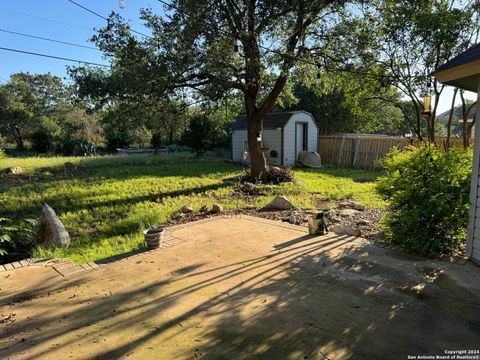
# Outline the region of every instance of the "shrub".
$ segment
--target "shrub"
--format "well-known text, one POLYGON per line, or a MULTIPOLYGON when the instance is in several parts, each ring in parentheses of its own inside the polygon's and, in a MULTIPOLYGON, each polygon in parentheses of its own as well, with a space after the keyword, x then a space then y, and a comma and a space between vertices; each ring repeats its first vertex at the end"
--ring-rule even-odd
POLYGON ((197 156, 201 155, 211 148, 213 141, 212 143, 214 129, 214 125, 211 119, 207 116, 203 114, 199 114, 193 116, 190 121, 188 127, 183 135, 183 141, 185 145, 189 146, 192 150, 196 152, 197 156))
POLYGON ((4 149, 3 151, 0 147, 0 160, 1 160, 6 157, 6 155, 4 151, 4 149))
POLYGON ((0 256, 3 256, 11 252, 25 252, 30 250, 33 243, 33 239, 35 235, 36 225, 37 227, 37 221, 33 219, 26 219, 22 221, 16 221, 5 218, 0 218, 0 256))
POLYGON ((187 146, 175 144, 171 144, 167 146, 167 148, 170 153, 185 152, 191 152, 191 148, 187 146))
POLYGON ((468 221, 469 197, 472 155, 471 149, 453 149, 447 152, 441 152, 433 145, 426 145, 419 148, 410 147, 403 152, 393 151, 383 160, 383 164, 387 171, 387 176, 380 179, 377 185, 377 190, 383 199, 388 201, 390 205, 382 224, 384 228, 386 241, 400 244, 408 251, 422 254, 451 252, 458 249, 462 246, 466 236, 466 228, 468 221))

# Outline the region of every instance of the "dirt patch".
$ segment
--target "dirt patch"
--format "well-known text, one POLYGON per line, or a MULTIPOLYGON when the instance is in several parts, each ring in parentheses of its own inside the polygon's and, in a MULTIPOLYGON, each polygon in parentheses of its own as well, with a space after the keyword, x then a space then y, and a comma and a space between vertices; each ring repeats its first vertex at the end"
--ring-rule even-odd
MULTIPOLYGON (((161 225, 164 226, 172 226, 191 222, 222 215, 236 215, 243 214, 273 220, 281 221, 296 225, 307 226, 309 216, 321 210, 296 208, 289 210, 267 210, 252 206, 248 207, 225 211, 221 213, 201 212, 196 212, 188 214, 178 213, 161 225)), ((342 224, 351 226, 360 230, 362 237, 372 240, 378 239, 381 233, 378 224, 385 212, 385 208, 376 208, 366 209, 357 212, 355 216, 345 217, 338 215, 341 210, 345 208, 344 204, 338 201, 337 207, 330 209, 326 216, 327 227, 331 228, 335 225, 342 224)), ((352 206, 358 206, 353 202, 351 202, 352 206)))

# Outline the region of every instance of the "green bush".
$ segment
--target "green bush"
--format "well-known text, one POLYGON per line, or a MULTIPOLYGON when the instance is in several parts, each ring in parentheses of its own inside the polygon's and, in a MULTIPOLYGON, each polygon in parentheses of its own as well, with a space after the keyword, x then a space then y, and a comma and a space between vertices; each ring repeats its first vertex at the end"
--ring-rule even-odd
POLYGON ((38 129, 31 134, 32 149, 39 153, 43 153, 54 152, 61 147, 61 127, 55 119, 47 117, 43 117, 41 120, 41 123, 38 129))
POLYGON ((37 220, 31 219, 27 219, 20 221, 16 221, 5 218, 0 218, 0 257, 12 252, 27 252, 31 249, 35 235, 37 224, 38 226, 37 220))
POLYGON ((193 116, 190 120, 188 127, 183 135, 183 143, 192 149, 199 156, 204 153, 211 148, 213 144, 212 140, 215 136, 214 137, 214 132, 215 128, 213 120, 209 117, 203 114, 199 114, 193 116))
POLYGON ((0 147, 0 160, 1 160, 6 157, 6 155, 4 151, 4 149, 3 151, 0 147))
POLYGON ((426 145, 419 148, 410 147, 401 152, 394 150, 383 159, 383 164, 387 171, 387 176, 380 179, 377 185, 377 191, 390 205, 382 224, 385 230, 385 241, 401 244, 407 251, 423 254, 444 253, 456 250, 462 247, 467 233, 471 168, 473 154, 471 149, 453 149, 447 152, 441 152, 432 145, 426 145))

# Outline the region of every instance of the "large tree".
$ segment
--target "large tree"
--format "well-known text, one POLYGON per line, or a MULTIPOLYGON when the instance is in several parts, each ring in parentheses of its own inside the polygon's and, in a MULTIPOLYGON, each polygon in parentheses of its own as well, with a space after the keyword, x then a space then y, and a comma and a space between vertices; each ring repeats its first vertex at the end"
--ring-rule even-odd
POLYGON ((431 75, 435 69, 478 41, 479 29, 479 12, 480 3, 475 1, 453 0, 387 0, 378 2, 377 9, 372 26, 371 36, 378 36, 379 62, 384 70, 384 79, 397 88, 411 103, 415 111, 411 114, 404 112, 405 117, 420 140, 424 137, 422 129, 426 127, 426 138, 430 141, 434 141, 435 133, 437 110, 445 85, 439 83, 431 75), (423 113, 424 108, 423 97, 426 93, 433 95, 431 113, 423 113))
POLYGON ((0 87, 0 132, 15 141, 17 148, 24 148, 24 143, 30 134, 35 130, 39 123, 41 118, 45 116, 50 116, 61 102, 66 100, 66 90, 60 78, 49 74, 40 74, 18 73, 12 75, 7 83, 0 87))
MULTIPOLYGON (((139 39, 130 32, 128 24, 114 14, 110 17, 108 26, 100 30, 93 40, 112 61, 112 69, 103 74, 112 80, 113 86, 108 86, 103 92, 120 99, 143 98, 149 94, 164 94, 187 88, 186 96, 194 96, 192 90, 214 100, 223 97, 225 92, 232 89, 242 94, 248 123, 248 138, 251 161, 251 174, 259 178, 268 170, 264 154, 260 151, 263 120, 279 98, 286 85, 292 70, 302 58, 311 58, 313 48, 318 55, 327 44, 330 33, 344 13, 345 0, 236 0, 213 1, 173 0, 165 8, 167 16, 161 16, 148 9, 142 10, 141 16, 152 31, 152 37, 139 39)), ((98 72, 83 68, 72 72, 81 86, 101 77, 98 72)), ((93 92, 97 92, 102 86, 92 87, 93 92)))

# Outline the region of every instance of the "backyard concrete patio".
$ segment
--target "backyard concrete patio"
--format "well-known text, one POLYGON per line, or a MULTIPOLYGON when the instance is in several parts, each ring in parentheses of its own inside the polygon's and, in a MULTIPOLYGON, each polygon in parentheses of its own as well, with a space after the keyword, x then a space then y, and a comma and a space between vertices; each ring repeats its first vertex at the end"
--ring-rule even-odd
POLYGON ((96 268, 63 277, 50 266, 29 266, 0 273, 0 357, 14 359, 112 359, 116 358, 143 359, 253 359, 406 359, 408 355, 441 355, 446 350, 478 348, 480 336, 480 268, 470 263, 454 263, 435 261, 405 255, 398 251, 373 245, 364 239, 333 235, 310 237, 304 228, 251 217, 219 217, 167 230, 174 245, 157 251, 133 256, 96 268))

